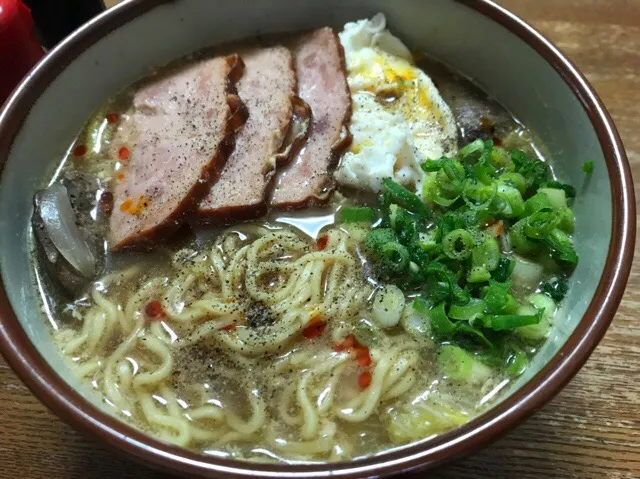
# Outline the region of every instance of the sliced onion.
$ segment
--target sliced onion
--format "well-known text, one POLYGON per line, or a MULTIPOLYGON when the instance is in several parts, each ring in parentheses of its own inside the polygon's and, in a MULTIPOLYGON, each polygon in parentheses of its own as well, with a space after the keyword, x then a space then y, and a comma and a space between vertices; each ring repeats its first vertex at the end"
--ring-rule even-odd
POLYGON ((70 265, 86 278, 92 278, 96 272, 96 260, 85 238, 76 223, 76 217, 69 199, 66 187, 58 183, 54 183, 47 188, 39 192, 38 212, 43 222, 46 232, 57 249, 70 265))

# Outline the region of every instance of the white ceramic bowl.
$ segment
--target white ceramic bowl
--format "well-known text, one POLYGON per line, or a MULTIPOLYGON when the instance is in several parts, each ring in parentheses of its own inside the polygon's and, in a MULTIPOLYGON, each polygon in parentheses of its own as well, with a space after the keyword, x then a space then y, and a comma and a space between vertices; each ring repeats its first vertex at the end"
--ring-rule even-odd
POLYGON ((8 361, 37 396, 66 421, 153 465, 189 475, 311 477, 380 475, 418 467, 433 466, 480 448, 544 404, 576 373, 606 330, 620 300, 631 264, 635 229, 633 185, 621 142, 603 105, 583 77, 555 47, 519 19, 491 2, 480 0, 394 0, 238 0, 231 2, 195 0, 130 0, 91 21, 55 48, 30 74, 6 104, 0 116, 0 264, 3 287, 0 291, 0 346, 8 361), (220 42, 264 33, 296 30, 329 24, 339 29, 347 21, 367 17, 381 11, 386 14, 391 29, 409 45, 439 59, 473 79, 541 138, 551 153, 559 176, 578 186, 576 242, 581 261, 571 281, 570 293, 564 303, 567 320, 558 326, 533 363, 501 403, 472 422, 436 438, 362 460, 345 463, 303 466, 261 465, 206 457, 156 441, 110 416, 78 384, 63 363, 50 338, 48 325, 41 311, 28 246, 33 193, 47 180, 70 142, 93 110, 106 99, 145 74, 150 66, 160 66, 183 55, 220 42), (587 179, 580 169, 583 160, 595 161, 595 172, 587 179))

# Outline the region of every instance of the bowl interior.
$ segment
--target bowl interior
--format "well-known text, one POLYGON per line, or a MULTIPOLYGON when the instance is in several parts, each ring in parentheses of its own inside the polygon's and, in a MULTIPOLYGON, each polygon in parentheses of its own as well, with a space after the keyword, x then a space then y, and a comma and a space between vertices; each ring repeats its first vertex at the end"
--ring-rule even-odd
MULTIPOLYGON (((329 24, 339 28, 347 21, 371 16, 380 11, 386 13, 390 29, 413 48, 424 51, 470 77, 505 106, 523 123, 538 135, 547 148, 560 178, 577 186, 579 195, 575 204, 576 224, 576 242, 580 262, 571 280, 570 292, 564 303, 564 314, 533 364, 511 389, 518 388, 532 377, 559 349, 580 321, 600 280, 611 236, 612 210, 611 191, 606 163, 595 132, 583 107, 561 76, 535 51, 522 40, 497 23, 462 3, 446 0, 419 2, 412 0, 324 0, 255 0, 251 2, 205 2, 194 0, 164 2, 151 0, 148 4, 158 4, 146 13, 123 24, 88 47, 52 81, 33 106, 13 143, 0 180, 0 270, 9 298, 22 326, 41 354, 66 381, 77 386, 50 340, 50 329, 38 298, 38 281, 29 265, 29 222, 33 193, 44 184, 75 135, 91 113, 102 101, 145 74, 149 66, 159 66, 190 52, 221 42, 262 33, 288 31, 329 24), (581 170, 582 161, 595 161, 595 170, 588 178, 581 170)), ((112 14, 127 7, 119 5, 112 14)))

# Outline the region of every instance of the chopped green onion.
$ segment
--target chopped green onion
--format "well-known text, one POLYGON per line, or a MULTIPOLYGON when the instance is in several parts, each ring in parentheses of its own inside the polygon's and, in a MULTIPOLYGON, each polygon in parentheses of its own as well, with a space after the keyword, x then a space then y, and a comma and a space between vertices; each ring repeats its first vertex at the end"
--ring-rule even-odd
POLYGON ((412 305, 413 309, 420 313, 421 314, 425 315, 429 313, 429 311, 430 307, 428 302, 424 299, 420 297, 416 297, 413 302, 412 305))
POLYGON ((434 172, 440 170, 449 159, 445 157, 436 160, 428 159, 421 164, 422 170, 426 172, 434 172))
POLYGON ((491 278, 491 274, 486 268, 477 266, 471 268, 467 276, 467 281, 470 283, 479 283, 489 281, 491 278))
POLYGON ((506 282, 509 278, 516 265, 515 261, 513 261, 507 257, 503 257, 499 262, 497 267, 492 273, 492 277, 495 281, 500 282, 506 282))
POLYGON ((383 192, 387 192, 389 196, 390 202, 395 204, 424 218, 431 218, 431 212, 427 206, 420 200, 420 198, 410 191, 389 178, 383 179, 383 192))
POLYGON ((450 259, 460 260, 468 258, 471 254, 473 245, 473 237, 467 230, 461 229, 456 229, 448 234, 443 240, 443 251, 450 259))
POLYGON ((544 318, 552 318, 556 310, 557 306, 554 300, 548 296, 544 294, 540 293, 535 293, 528 296, 527 299, 537 310, 541 312, 544 318))
POLYGON ((590 174, 593 172, 594 168, 594 162, 592 161, 587 161, 583 163, 582 167, 582 171, 586 174, 590 174))
POLYGON ((549 210, 544 209, 536 212, 531 215, 524 220, 525 222, 523 229, 524 234, 529 238, 539 240, 546 238, 559 224, 559 219, 557 214, 549 210))
POLYGON ((396 233, 400 243, 407 246, 414 244, 419 238, 418 232, 420 228, 420 222, 418 216, 410 213, 406 210, 396 205, 390 205, 392 206, 391 210, 390 221, 396 233))
POLYGON ((486 306, 484 301, 477 299, 471 299, 467 305, 461 306, 453 304, 449 309, 448 316, 453 319, 460 320, 469 321, 481 316, 484 312, 486 306))
POLYGON ((475 181, 467 180, 462 193, 464 201, 471 207, 477 209, 485 209, 489 208, 497 196, 498 188, 497 182, 489 186, 481 184, 477 184, 475 181))
POLYGON ((377 324, 383 328, 389 328, 397 325, 405 308, 405 298, 403 292, 396 285, 388 284, 377 290, 375 293, 371 310, 373 318, 377 324))
POLYGON ((493 181, 493 179, 497 172, 497 169, 491 165, 487 159, 485 159, 485 155, 483 154, 480 160, 473 165, 472 170, 476 179, 482 183, 486 185, 490 185, 493 181))
POLYGON ((522 314, 529 315, 534 314, 541 315, 541 319, 539 323, 520 327, 516 329, 516 333, 523 338, 530 341, 538 342, 546 338, 550 331, 552 324, 552 320, 556 306, 554 301, 546 295, 536 293, 529 296, 528 299, 533 306, 523 305, 518 310, 518 314, 522 314))
POLYGON ((443 197, 438 194, 436 194, 433 198, 433 203, 435 203, 440 206, 445 207, 449 207, 455 203, 460 197, 456 196, 452 198, 447 198, 443 197))
POLYGON ((505 314, 503 315, 485 315, 482 319, 484 327, 497 331, 510 330, 525 326, 538 324, 541 320, 541 315, 527 315, 505 314))
POLYGON ((525 204, 519 190, 514 187, 502 184, 497 186, 497 193, 498 197, 503 198, 507 206, 500 211, 505 217, 519 217, 525 212, 525 204))
POLYGON ((504 184, 517 188, 521 195, 525 193, 527 188, 526 181, 524 177, 521 174, 513 172, 508 172, 499 176, 498 180, 504 184))
POLYGON ((522 374, 526 369, 529 364, 529 361, 526 355, 523 351, 518 351, 508 357, 506 363, 506 372, 510 375, 516 377, 522 374))
POLYGON ((547 181, 549 174, 548 166, 540 160, 531 157, 519 150, 515 150, 511 152, 511 158, 516 167, 516 172, 520 173, 526 180, 527 186, 527 190, 533 189, 537 189, 543 182, 547 181))
POLYGON ((507 150, 503 148, 499 147, 494 147, 491 152, 490 157, 490 164, 496 168, 501 169, 507 171, 512 171, 516 168, 507 150))
POLYGON ((555 258, 561 261, 572 264, 578 264, 578 256, 572 244, 571 239, 568 235, 556 227, 543 241, 551 248, 552 254, 555 258))
POLYGON ((558 188, 554 188, 547 187, 538 189, 538 194, 545 194, 549 198, 552 208, 556 209, 567 208, 567 195, 564 189, 558 188))
POLYGON ((544 283, 541 286, 541 291, 551 297, 554 301, 559 302, 566 296, 568 289, 568 285, 565 279, 554 278, 544 283))
MULTIPOLYGON (((428 277, 427 291, 430 296, 444 296, 454 303, 461 304, 466 304, 470 298, 469 292, 461 288, 457 283, 457 278, 450 269, 440 263, 433 261, 428 266, 426 270, 428 277)), ((439 301, 433 300, 434 303, 439 301)))
POLYGON ((513 285, 519 289, 531 290, 537 288, 545 272, 545 267, 540 262, 540 257, 535 260, 537 261, 530 261, 517 255, 513 256, 514 267, 511 276, 513 283, 513 285))
POLYGON ((432 329, 435 334, 439 336, 446 337, 450 336, 456 331, 456 327, 454 323, 450 321, 446 314, 445 309, 445 303, 440 303, 440 304, 431 308, 430 312, 430 316, 432 325, 432 329))
POLYGON ((539 192, 527 200, 526 200, 524 204, 525 208, 524 215, 528 216, 540 210, 545 209, 553 209, 553 204, 549 198, 545 193, 539 192))
POLYGON ((540 244, 528 238, 524 232, 524 229, 527 224, 527 219, 524 218, 511 227, 508 234, 514 251, 525 255, 534 253, 540 250, 540 244))
POLYGON ((397 242, 397 238, 393 230, 389 228, 380 228, 369 231, 365 240, 365 246, 374 256, 379 257, 382 255, 382 248, 385 244, 397 242))
POLYGON ((457 322, 456 325, 456 333, 463 333, 474 336, 487 346, 489 349, 494 347, 490 340, 489 340, 481 330, 477 328, 472 326, 466 322, 457 322))
POLYGON ((471 143, 470 143, 459 150, 457 157, 464 162, 473 162, 478 160, 485 148, 485 143, 482 139, 478 139, 471 143))
POLYGON ((491 281, 489 286, 485 288, 483 297, 488 311, 497 314, 512 314, 517 310, 518 304, 514 297, 509 292, 509 283, 499 283, 495 281, 491 281))
MULTIPOLYGON (((461 149, 455 158, 429 159, 420 166, 425 173, 420 198, 408 189, 388 178, 384 180, 376 211, 365 208, 343 208, 339 217, 343 222, 370 223, 380 216, 380 224, 366 234, 365 245, 368 254, 382 277, 384 288, 392 288, 389 301, 376 293, 376 310, 372 317, 385 327, 399 324, 417 341, 433 344, 434 339, 453 343, 448 346, 465 355, 447 376, 461 380, 468 377, 468 358, 478 363, 481 370, 491 374, 488 364, 516 377, 526 368, 534 347, 523 345, 548 336, 556 306, 552 298, 560 300, 566 292, 566 281, 554 279, 541 284, 542 277, 553 273, 562 279, 578 259, 569 234, 573 232, 575 220, 570 205, 576 189, 554 180, 547 163, 520 150, 510 151, 480 139, 461 149), (485 226, 503 222, 504 234, 497 238, 490 235, 485 226), (545 293, 527 296, 528 304, 520 304, 514 295, 535 290, 545 293), (415 298, 406 305, 406 293, 415 298), (431 205, 436 215, 431 223, 431 205)), ((361 344, 373 344, 377 326, 362 321, 353 333, 361 344)), ((447 352, 438 364, 448 364, 447 352)), ((362 237, 368 228, 359 225, 362 237)))
POLYGON ((419 237, 418 246, 424 251, 428 253, 434 252, 440 246, 436 240, 435 235, 435 231, 430 233, 419 233, 419 237))
POLYGON ((541 184, 542 188, 559 189, 564 190, 567 197, 571 198, 575 198, 576 194, 575 188, 571 185, 563 183, 556 181, 547 181, 541 184))
POLYGON ((559 223, 558 227, 565 232, 569 234, 573 234, 575 227, 575 220, 573 212, 570 208, 566 207, 558 211, 559 223))
POLYGON ((443 373, 449 378, 455 381, 469 383, 479 384, 483 383, 490 378, 493 370, 475 358, 470 353, 459 347, 451 345, 443 345, 438 352, 436 361, 443 373))
POLYGON ((476 267, 482 267, 488 271, 494 271, 498 266, 501 256, 500 246, 497 240, 493 237, 489 235, 484 235, 483 241, 472 249, 472 265, 476 267))
POLYGON ((464 168, 457 160, 450 159, 445 162, 442 168, 442 172, 444 173, 451 183, 462 183, 465 179, 465 172, 464 168))
POLYGON ((406 247, 396 242, 393 242, 382 245, 380 258, 382 267, 394 272, 400 272, 405 270, 409 263, 410 256, 406 247))
POLYGON ((353 223, 360 222, 371 223, 375 220, 376 214, 375 209, 368 207, 345 207, 340 209, 340 220, 345 223, 353 223))

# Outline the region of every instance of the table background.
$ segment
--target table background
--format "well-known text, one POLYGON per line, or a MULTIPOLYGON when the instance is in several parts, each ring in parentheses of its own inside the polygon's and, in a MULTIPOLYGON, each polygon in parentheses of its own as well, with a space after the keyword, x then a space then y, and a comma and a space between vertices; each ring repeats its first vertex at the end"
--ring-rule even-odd
MULTIPOLYGON (((636 261, 625 296, 610 329, 586 365, 571 383, 549 404, 513 432, 476 455, 429 475, 442 478, 594 478, 640 478, 640 301, 640 264, 636 261)), ((635 177, 640 179, 640 0, 501 0, 500 3, 525 19, 556 43, 582 70, 603 98, 621 133, 635 177)), ((136 464, 92 440, 81 436, 47 410, 16 377, 0 357, 0 476, 23 478, 160 478, 164 476, 136 464)), ((109 6, 119 0, 106 0, 109 6)))

